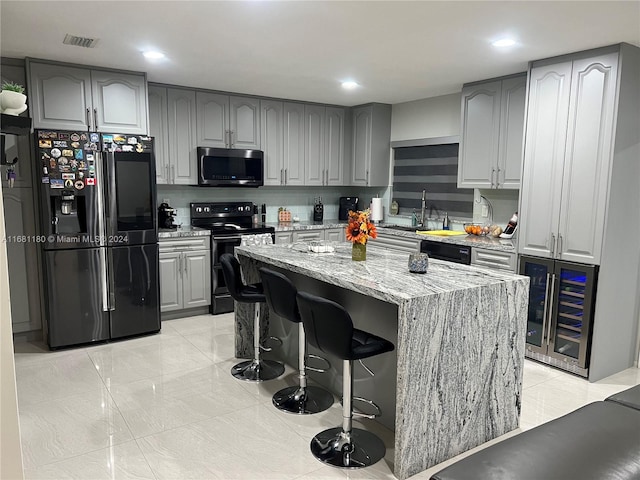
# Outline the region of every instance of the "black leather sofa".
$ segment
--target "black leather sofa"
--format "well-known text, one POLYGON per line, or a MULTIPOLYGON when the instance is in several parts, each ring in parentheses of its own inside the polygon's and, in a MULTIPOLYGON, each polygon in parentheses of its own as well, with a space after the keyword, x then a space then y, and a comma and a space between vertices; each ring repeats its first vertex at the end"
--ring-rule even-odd
POLYGON ((640 479, 640 384, 608 398, 604 401, 592 403, 566 415, 488 447, 455 463, 433 475, 430 480, 614 480, 640 479))

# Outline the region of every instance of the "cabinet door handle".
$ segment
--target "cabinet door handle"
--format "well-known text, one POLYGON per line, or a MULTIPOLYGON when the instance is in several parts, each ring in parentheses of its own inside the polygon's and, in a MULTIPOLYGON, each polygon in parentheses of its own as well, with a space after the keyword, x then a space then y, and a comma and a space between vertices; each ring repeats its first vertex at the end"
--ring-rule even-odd
POLYGON ((173 164, 171 167, 171 183, 175 183, 175 167, 173 164))
POLYGON ((178 274, 181 278, 182 276, 182 254, 181 254, 177 257, 178 263, 178 274))
POLYGON ((188 274, 188 260, 185 253, 184 255, 183 253, 184 263, 184 273, 186 277, 188 274))
POLYGON ((91 131, 91 123, 90 114, 90 110, 88 107, 86 110, 86 116, 87 130, 90 131, 91 131))
POLYGON ((229 132, 229 142, 230 148, 233 148, 234 146, 233 136, 234 132, 235 131, 231 130, 229 132))
POLYGON ((562 235, 559 235, 558 238, 558 255, 561 256, 562 254, 562 246, 563 242, 562 235))
POLYGON ((97 108, 94 108, 93 113, 94 111, 94 131, 98 132, 98 115, 97 108))
POLYGON ((283 175, 284 169, 281 168, 281 180, 280 182, 282 186, 284 184, 283 175))
POLYGON ((168 164, 166 166, 166 182, 169 183, 170 183, 170 168, 168 164))
POLYGON ((367 169, 366 172, 365 185, 368 186, 369 184, 369 172, 367 169))
POLYGON ((551 285, 549 295, 549 302, 548 317, 549 321, 547 327, 547 345, 549 344, 551 333, 551 326, 553 322, 553 317, 552 317, 555 294, 555 281, 556 277, 554 273, 551 276, 551 285))
POLYGON ((284 183, 286 186, 287 182, 287 172, 288 174, 286 167, 284 170, 284 183))
POLYGON ((500 174, 501 170, 498 166, 496 176, 496 188, 499 188, 500 182, 500 174))
POLYGON ((556 256, 555 255, 555 250, 556 238, 554 233, 551 233, 551 241, 550 252, 552 257, 556 256))
POLYGON ((490 188, 494 188, 494 180, 495 168, 492 168, 490 179, 491 186, 490 187, 490 188))

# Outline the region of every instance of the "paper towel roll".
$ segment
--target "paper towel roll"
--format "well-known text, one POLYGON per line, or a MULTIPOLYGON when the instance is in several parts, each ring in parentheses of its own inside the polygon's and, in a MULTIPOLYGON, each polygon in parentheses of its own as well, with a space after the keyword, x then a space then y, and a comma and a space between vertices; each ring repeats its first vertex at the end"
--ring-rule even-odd
POLYGON ((382 198, 373 198, 371 202, 371 212, 370 219, 373 221, 383 221, 383 211, 382 198))

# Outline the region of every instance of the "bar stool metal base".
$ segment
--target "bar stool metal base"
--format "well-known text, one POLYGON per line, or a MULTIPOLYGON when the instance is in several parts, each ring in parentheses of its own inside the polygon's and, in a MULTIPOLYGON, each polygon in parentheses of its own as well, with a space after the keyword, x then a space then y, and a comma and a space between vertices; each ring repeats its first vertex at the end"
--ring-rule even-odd
POLYGON ((328 391, 316 386, 308 386, 304 388, 297 386, 291 386, 283 389, 275 393, 272 400, 275 407, 285 412, 302 415, 319 413, 331 407, 334 401, 333 395, 328 391))
POLYGON ((349 434, 345 433, 341 427, 336 427, 321 432, 312 439, 310 446, 312 454, 320 461, 328 465, 340 468, 353 469, 362 468, 375 464, 385 456, 386 449, 381 439, 370 432, 354 427, 349 434))
POLYGON ((283 374, 285 369, 283 364, 272 360, 248 360, 234 365, 231 369, 231 373, 236 379, 254 382, 259 382, 273 379, 278 377, 283 374))

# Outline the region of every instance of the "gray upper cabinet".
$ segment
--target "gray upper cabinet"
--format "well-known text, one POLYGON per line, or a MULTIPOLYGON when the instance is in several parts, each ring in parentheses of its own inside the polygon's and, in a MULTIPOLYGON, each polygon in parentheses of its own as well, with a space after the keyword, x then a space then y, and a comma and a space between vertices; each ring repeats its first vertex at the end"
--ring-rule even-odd
POLYGON ((170 170, 168 136, 168 119, 167 96, 167 89, 164 87, 149 85, 149 133, 155 140, 156 180, 157 184, 165 184, 170 183, 170 170))
POLYGON ((347 132, 345 109, 334 107, 326 107, 325 112, 324 145, 325 185, 336 185, 340 186, 344 184, 345 156, 346 144, 345 139, 347 132))
POLYGON ((196 95, 197 109, 197 142, 199 146, 227 148, 256 149, 260 147, 260 101, 254 98, 233 96, 198 91, 196 95))
POLYGON ((197 146, 196 135, 196 95, 194 90, 167 88, 168 120, 169 167, 170 183, 174 184, 197 185, 197 167, 196 150, 197 146))
POLYGON ((325 166, 324 149, 325 107, 316 105, 304 105, 305 123, 305 133, 304 137, 305 147, 305 185, 325 185, 326 170, 325 166))
POLYGON ((283 167, 281 175, 283 185, 304 185, 305 177, 305 116, 303 104, 285 102, 283 105, 283 114, 284 124, 283 128, 284 138, 284 144, 283 167))
POLYGON ((353 108, 352 115, 353 141, 352 152, 351 185, 358 186, 388 186, 389 178, 390 144, 391 120, 391 106, 384 104, 373 104, 353 108))
POLYGON ((132 134, 147 134, 147 92, 145 74, 124 73, 86 69, 46 63, 29 62, 29 101, 34 129, 83 130, 132 134))
POLYGON ((261 117, 261 149, 264 153, 264 185, 281 185, 283 182, 283 171, 284 167, 283 144, 284 139, 283 128, 283 102, 279 101, 265 100, 260 101, 261 117))
POLYGON ((478 188, 495 189, 499 188, 518 189, 520 184, 520 174, 524 128, 524 114, 526 90, 526 74, 499 80, 464 85, 462 92, 462 116, 461 137, 458 170, 458 188, 478 188))
POLYGON ((260 149, 260 103, 258 99, 247 97, 230 96, 229 99, 229 128, 230 148, 249 149, 260 149))
POLYGON ((531 70, 523 182, 521 196, 521 216, 519 253, 599 265, 602 246, 609 188, 615 114, 617 102, 616 89, 618 70, 618 53, 608 53, 589 58, 580 58, 555 64, 536 66, 531 70))
POLYGON ((196 92, 197 128, 197 145, 203 147, 229 148, 229 97, 226 95, 202 92, 196 92))

